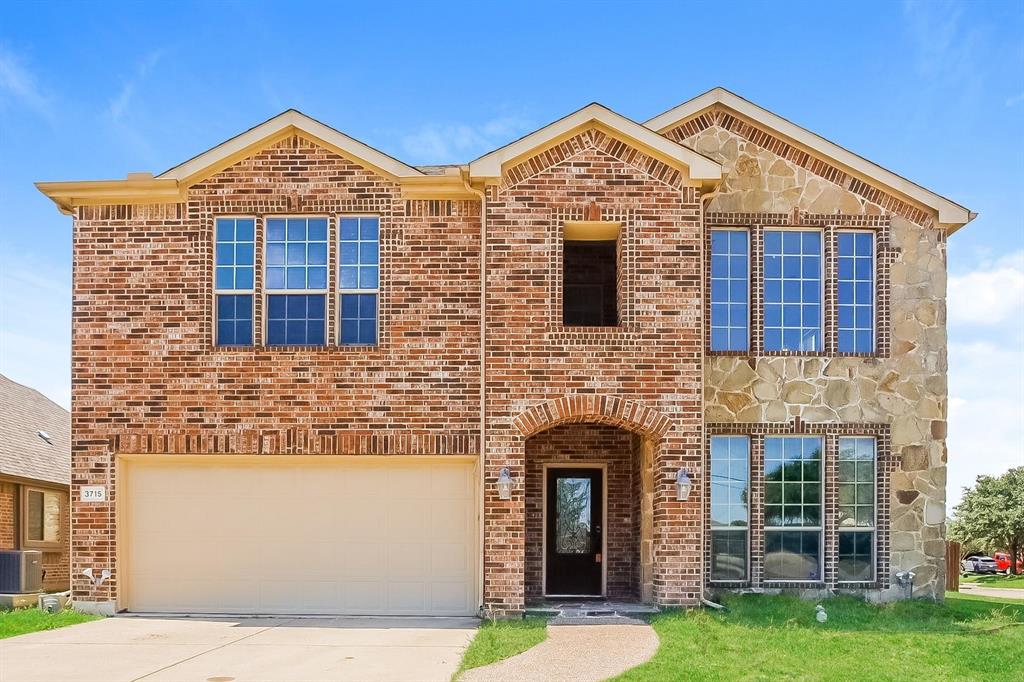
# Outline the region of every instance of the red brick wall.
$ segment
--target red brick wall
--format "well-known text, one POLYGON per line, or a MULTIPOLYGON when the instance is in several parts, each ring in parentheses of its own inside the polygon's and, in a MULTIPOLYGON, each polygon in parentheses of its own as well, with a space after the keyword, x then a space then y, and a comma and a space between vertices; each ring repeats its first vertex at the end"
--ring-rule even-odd
POLYGON ((510 424, 522 413, 542 401, 569 395, 606 395, 637 402, 669 418, 672 428, 659 441, 655 458, 655 598, 662 604, 695 604, 699 596, 701 495, 694 493, 686 503, 675 502, 674 481, 677 469, 684 464, 700 480, 702 444, 701 236, 697 190, 682 186, 681 175, 602 133, 590 130, 510 170, 488 202, 488 278, 487 315, 488 433, 485 500, 485 603, 493 613, 514 613, 523 607, 526 504, 521 484, 508 502, 499 500, 493 483, 502 467, 508 467, 515 481, 523 481, 526 460, 523 434, 510 424), (618 329, 564 328, 561 324, 561 234, 565 221, 587 219, 622 222, 622 305, 618 329))
MULTIPOLYGON (((117 494, 113 453, 186 453, 477 454, 479 419, 479 202, 403 200, 396 184, 299 137, 291 137, 190 188, 186 203, 155 206, 80 207, 75 222, 72 362, 73 494, 84 484, 109 485, 107 504, 75 504, 74 588, 80 600, 107 600, 115 596, 117 576, 98 588, 78 576, 84 567, 115 569, 114 506, 117 494), (328 215, 332 245, 341 213, 371 213, 381 217, 380 344, 376 347, 214 349, 213 345, 213 218, 219 214, 256 216, 258 244, 262 237, 263 217, 272 214, 328 215)), ((336 330, 337 302, 329 299, 329 337, 336 330)), ((257 285, 261 284, 262 255, 257 248, 257 285)), ((333 281, 337 255, 332 248, 330 273, 333 281)), ((257 327, 264 311, 256 304, 257 327)))
POLYGON ((527 601, 543 597, 543 534, 544 512, 543 507, 544 465, 582 463, 606 465, 605 483, 607 502, 606 513, 607 523, 604 529, 607 551, 603 558, 606 564, 606 596, 611 599, 626 599, 639 597, 639 513, 637 436, 617 427, 589 424, 567 424, 538 434, 526 441, 526 471, 525 588, 527 601))
POLYGON ((14 483, 0 482, 0 550, 11 550, 16 549, 15 541, 16 535, 15 531, 17 495, 17 487, 14 483))

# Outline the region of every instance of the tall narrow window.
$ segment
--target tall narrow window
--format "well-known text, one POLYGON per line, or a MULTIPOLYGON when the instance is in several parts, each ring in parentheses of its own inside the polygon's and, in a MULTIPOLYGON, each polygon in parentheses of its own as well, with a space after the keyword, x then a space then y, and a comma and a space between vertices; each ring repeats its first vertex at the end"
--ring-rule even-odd
POLYGON ((267 344, 272 345, 324 345, 326 340, 327 246, 327 218, 267 218, 266 228, 267 344))
POLYGON ((768 351, 822 351, 822 237, 820 232, 805 230, 765 230, 764 235, 764 348, 768 351))
POLYGON ((215 222, 215 280, 216 344, 220 346, 247 346, 253 343, 254 252, 255 220, 251 218, 217 218, 215 222))
POLYGON ((876 451, 875 439, 871 437, 846 437, 839 440, 838 475, 838 546, 837 579, 841 582, 866 582, 874 579, 875 484, 876 451))
POLYGON ((823 443, 821 437, 770 437, 765 439, 764 467, 765 477, 765 550, 764 567, 766 580, 821 581, 822 505, 822 457, 823 443))
POLYGON ((619 322, 618 299, 618 240, 620 224, 613 222, 592 221, 566 222, 564 229, 563 252, 563 320, 564 326, 616 326, 619 322))
POLYGON ((711 479, 711 580, 740 581, 747 579, 749 480, 749 439, 745 436, 713 436, 710 443, 711 479))
POLYGON ((749 264, 748 235, 745 230, 714 230, 711 234, 711 349, 718 351, 747 351, 749 342, 749 264))
POLYGON ((838 351, 843 352, 869 353, 874 351, 874 237, 870 232, 838 232, 838 351))
POLYGON ((377 306, 379 286, 379 217, 349 217, 339 219, 340 340, 341 345, 375 345, 377 341, 377 306))

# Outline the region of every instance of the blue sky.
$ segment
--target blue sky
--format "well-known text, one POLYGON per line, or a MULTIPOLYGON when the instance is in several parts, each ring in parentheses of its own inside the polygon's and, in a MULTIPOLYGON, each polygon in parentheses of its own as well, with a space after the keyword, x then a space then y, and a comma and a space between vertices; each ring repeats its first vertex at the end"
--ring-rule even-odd
POLYGON ((70 221, 31 186, 34 181, 117 178, 134 171, 160 172, 292 106, 409 163, 464 162, 595 100, 640 122, 718 84, 980 213, 980 218, 950 239, 950 495, 981 473, 996 473, 1024 462, 1024 155, 1024 10, 1021 2, 743 3, 708 5, 651 2, 547 3, 269 3, 7 3, 0 35, 0 372, 69 404, 70 221))

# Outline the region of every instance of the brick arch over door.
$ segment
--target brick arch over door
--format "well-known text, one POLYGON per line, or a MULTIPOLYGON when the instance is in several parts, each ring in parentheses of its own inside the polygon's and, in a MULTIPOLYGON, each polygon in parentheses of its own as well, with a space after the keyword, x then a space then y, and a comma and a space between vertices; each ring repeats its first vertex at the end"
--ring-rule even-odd
POLYGON ((598 394, 589 394, 562 397, 541 402, 529 408, 513 419, 513 424, 525 439, 559 425, 575 423, 605 424, 619 427, 657 442, 672 428, 673 422, 671 418, 639 402, 598 394))

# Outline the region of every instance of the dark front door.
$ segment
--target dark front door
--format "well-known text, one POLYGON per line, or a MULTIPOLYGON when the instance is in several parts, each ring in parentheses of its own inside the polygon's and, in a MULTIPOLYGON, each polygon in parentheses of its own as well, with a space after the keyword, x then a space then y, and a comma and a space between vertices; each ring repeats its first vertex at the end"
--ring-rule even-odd
POLYGON ((546 480, 546 577, 545 594, 552 596, 601 596, 602 592, 603 470, 594 468, 548 468, 546 480))

